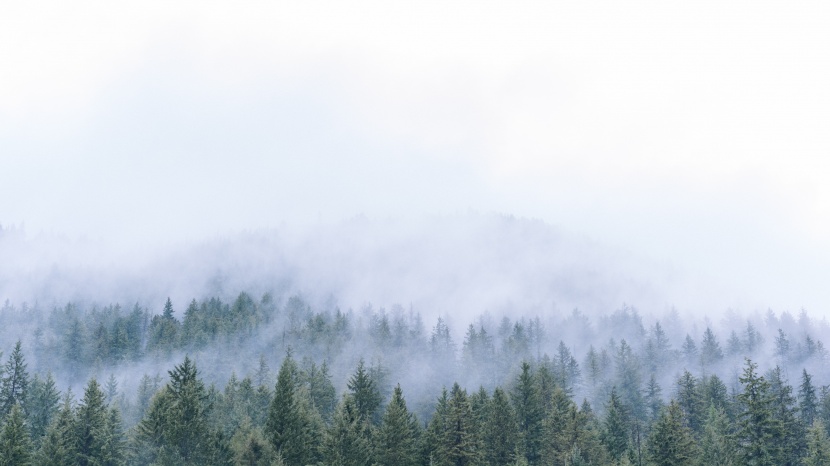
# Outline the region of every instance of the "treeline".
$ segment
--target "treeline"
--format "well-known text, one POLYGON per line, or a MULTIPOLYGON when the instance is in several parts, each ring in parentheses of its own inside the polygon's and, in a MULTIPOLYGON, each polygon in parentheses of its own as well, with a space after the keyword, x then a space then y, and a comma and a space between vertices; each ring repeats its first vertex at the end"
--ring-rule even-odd
POLYGON ((192 302, 178 314, 169 298, 157 315, 140 306, 85 306, 75 303, 47 309, 7 304, 0 310, 0 330, 29 336, 14 346, 0 374, 3 439, 36 464, 304 464, 638 464, 818 464, 826 443, 825 425, 830 425, 830 391, 823 340, 829 333, 825 322, 773 311, 742 317, 727 312, 719 332, 707 322, 685 322, 674 310, 647 323, 636 309, 626 306, 594 320, 578 311, 535 318, 480 315, 459 334, 440 316, 428 330, 419 312, 399 306, 341 311, 335 303, 313 304, 296 295, 280 300, 267 293, 257 300, 242 292, 234 299, 208 298, 192 302), (383 429, 391 408, 400 426, 393 434, 383 429), (411 445, 411 453, 383 453, 392 443, 411 445), (85 453, 86 441, 97 453, 85 453), (47 457, 69 462, 45 463, 47 457), (95 433, 78 433, 94 425, 95 433), (84 395, 77 401, 71 387, 84 395))
POLYGON ((523 362, 509 386, 469 391, 456 383, 438 394, 428 420, 420 418, 409 409, 401 386, 396 384, 388 400, 381 393, 382 378, 361 361, 349 379, 345 392, 338 397, 325 366, 302 368, 289 353, 284 357, 273 388, 232 377, 221 391, 205 384, 194 362, 188 357, 168 372, 167 382, 152 394, 137 425, 126 429, 117 402, 117 386, 101 386, 94 378, 88 381, 79 402, 69 390, 61 396, 51 376, 30 378, 19 342, 3 367, 0 389, 3 422, 0 431, 0 465, 29 465, 419 465, 822 465, 830 462, 830 441, 825 427, 830 424, 830 394, 826 388, 817 390, 806 370, 796 390, 783 379, 780 367, 761 375, 756 364, 747 359, 740 377, 741 390, 731 394, 716 375, 697 377, 687 372, 676 380, 672 398, 665 404, 650 384, 647 409, 644 416, 613 386, 600 411, 585 400, 578 405, 545 364, 523 362))

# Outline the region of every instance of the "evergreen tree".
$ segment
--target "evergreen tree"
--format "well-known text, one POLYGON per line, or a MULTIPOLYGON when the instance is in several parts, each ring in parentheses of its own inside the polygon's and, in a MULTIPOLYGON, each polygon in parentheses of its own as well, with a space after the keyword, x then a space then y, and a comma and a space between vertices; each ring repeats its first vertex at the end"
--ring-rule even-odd
POLYGON ((31 441, 29 435, 28 430, 24 424, 24 417, 19 404, 14 404, 11 409, 5 420, 5 424, 0 435, 0 466, 26 466, 30 465, 31 455, 31 441))
POLYGON ((677 391, 676 396, 677 402, 684 415, 687 422, 692 431, 696 433, 701 433, 705 411, 698 380, 688 371, 684 371, 683 375, 677 380, 677 391))
POLYGON ((306 392, 301 390, 298 369, 289 352, 284 359, 278 374, 274 395, 270 406, 265 428, 265 434, 273 447, 280 455, 288 465, 305 465, 315 462, 319 456, 318 448, 322 436, 318 425, 313 417, 306 392))
POLYGON ((105 427, 101 461, 98 463, 102 466, 121 466, 126 464, 126 440, 123 429, 123 425, 120 413, 117 408, 113 407, 109 409, 105 427))
POLYGON ((728 418, 722 409, 718 409, 714 405, 710 405, 708 411, 707 417, 703 427, 703 432, 700 443, 700 455, 698 461, 698 466, 738 466, 738 461, 736 455, 736 449, 733 438, 730 431, 730 424, 728 418))
POLYGON ((803 369, 802 376, 802 383, 800 384, 798 397, 799 403, 799 410, 802 423, 806 426, 812 426, 815 419, 817 419, 818 411, 818 402, 815 389, 812 383, 812 377, 807 373, 806 369, 803 369))
POLYGON ((35 456, 34 463, 40 466, 61 466, 72 464, 76 461, 75 436, 74 430, 75 422, 71 398, 71 392, 68 392, 64 398, 63 404, 47 430, 40 447, 35 456))
POLYGON ((783 378, 780 367, 776 367, 767 375, 770 385, 770 391, 773 401, 773 416, 779 427, 779 433, 774 438, 779 455, 776 459, 779 466, 792 466, 798 464, 806 449, 805 436, 805 427, 798 417, 796 400, 792 393, 792 388, 783 378))
POLYGON ((28 384, 28 378, 27 365, 22 352, 20 339, 18 340, 5 366, 0 383, 0 418, 7 416, 15 404, 25 406, 28 384))
POLYGON ((826 466, 830 465, 830 444, 824 424, 819 420, 815 420, 809 429, 807 435, 807 454, 804 460, 804 466, 826 466))
POLYGON ((336 392, 331 379, 325 360, 318 369, 315 363, 311 362, 307 371, 305 371, 305 379, 313 406, 317 409, 324 420, 330 420, 337 403, 336 392))
POLYGON ((376 460, 380 466, 415 466, 418 462, 418 453, 417 444, 419 428, 416 420, 412 414, 408 412, 401 388, 399 384, 394 389, 392 398, 385 411, 376 437, 377 441, 376 460))
POLYGON ((473 423, 474 417, 465 391, 456 383, 453 387, 447 406, 447 411, 444 420, 445 429, 439 443, 436 453, 437 464, 451 466, 464 466, 477 465, 482 462, 481 453, 481 448, 477 441, 477 427, 473 423))
POLYGON ((735 434, 738 446, 739 457, 741 464, 749 466, 774 466, 780 454, 776 438, 781 435, 780 426, 774 416, 774 402, 769 383, 764 377, 757 374, 757 365, 747 358, 743 375, 738 379, 743 386, 743 391, 737 396, 741 410, 738 417, 737 430, 735 434))
POLYGON ((233 453, 234 464, 241 466, 283 466, 283 462, 281 458, 265 438, 261 430, 251 424, 250 419, 246 418, 242 422, 230 442, 230 446, 233 453))
POLYGON ((77 464, 82 466, 99 464, 103 458, 103 451, 106 435, 107 411, 104 399, 104 395, 94 377, 88 383, 84 393, 84 397, 77 411, 77 416, 75 420, 75 444, 77 464))
POLYGON ((382 400, 380 392, 374 380, 366 369, 362 358, 361 357, 356 371, 348 381, 347 386, 354 398, 355 405, 361 418, 369 422, 374 423, 379 419, 379 410, 382 400))
POLYGON ((358 411, 352 395, 346 394, 338 405, 331 424, 326 434, 323 449, 323 456, 327 465, 338 466, 369 466, 372 462, 372 453, 371 444, 367 434, 367 425, 365 420, 358 411))
POLYGON ((515 460, 517 448, 519 444, 519 433, 515 413, 504 391, 500 388, 496 388, 493 393, 488 411, 488 419, 484 426, 483 443, 485 450, 485 462, 491 466, 508 464, 515 460))
POLYGON ((629 430, 626 410, 621 401, 614 386, 611 391, 609 399, 606 408, 606 413, 603 432, 602 433, 602 440, 613 460, 618 461, 621 459, 628 448, 629 430))
POLYGON ((523 362, 521 366, 521 372, 512 393, 513 406, 516 412, 520 436, 520 452, 531 466, 539 464, 541 457, 544 432, 543 421, 544 415, 543 406, 538 387, 528 362, 523 362))
POLYGON ((720 362, 723 358, 723 352, 714 334, 708 326, 704 333, 701 343, 701 348, 700 353, 701 363, 704 368, 720 362))
POLYGON ((60 395, 56 387, 54 379, 50 371, 45 380, 41 380, 37 373, 32 380, 29 389, 29 394, 26 399, 26 410, 31 436, 39 446, 41 437, 45 435, 50 424, 60 405, 60 395))
POLYGON ((657 419, 664 406, 664 403, 662 397, 662 390, 657 382, 654 374, 651 374, 649 381, 647 384, 646 389, 645 401, 647 406, 648 414, 647 421, 650 423, 657 419))
POLYGON ((673 400, 662 413, 654 425, 647 445, 647 456, 651 464, 655 466, 679 466, 692 465, 696 456, 696 447, 692 432, 683 423, 681 407, 673 400))

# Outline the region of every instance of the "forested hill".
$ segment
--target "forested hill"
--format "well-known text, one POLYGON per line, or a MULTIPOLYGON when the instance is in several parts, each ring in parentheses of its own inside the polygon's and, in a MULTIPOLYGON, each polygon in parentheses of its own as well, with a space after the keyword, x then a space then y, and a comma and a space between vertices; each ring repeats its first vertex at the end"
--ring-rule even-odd
POLYGON ((416 310, 404 308, 347 310, 312 305, 299 296, 279 297, 241 293, 229 303, 217 297, 193 300, 178 313, 170 299, 157 313, 139 306, 86 307, 73 304, 45 309, 7 303, 0 313, 4 325, 19 325, 21 342, 6 341, 0 392, 3 421, 0 457, 9 464, 228 464, 660 464, 821 464, 830 452, 825 426, 830 424, 825 321, 813 321, 808 314, 727 315, 717 329, 682 317, 675 311, 647 321, 636 309, 626 306, 594 319, 576 311, 564 314, 510 318, 483 314, 469 322, 425 321, 416 310))

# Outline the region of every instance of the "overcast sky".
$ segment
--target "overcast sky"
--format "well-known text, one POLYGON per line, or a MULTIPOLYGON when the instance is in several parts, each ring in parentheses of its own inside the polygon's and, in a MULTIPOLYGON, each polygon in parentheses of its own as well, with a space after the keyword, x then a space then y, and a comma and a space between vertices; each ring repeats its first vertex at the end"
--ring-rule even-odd
POLYGON ((130 246, 148 239, 196 239, 238 230, 334 222, 362 214, 374 219, 476 211, 532 217, 599 241, 726 280, 773 307, 830 314, 830 6, 827 2, 701 1, 690 2, 430 1, 174 2, 149 0, 140 2, 91 2, 7 1, 0 3, 0 224, 25 226, 27 233, 51 232, 104 239, 130 246))

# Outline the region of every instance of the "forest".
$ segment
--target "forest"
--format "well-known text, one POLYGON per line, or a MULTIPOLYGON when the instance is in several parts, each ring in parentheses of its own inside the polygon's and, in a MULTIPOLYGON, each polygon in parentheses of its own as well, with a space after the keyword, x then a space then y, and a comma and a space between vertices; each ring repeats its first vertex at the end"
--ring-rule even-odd
POLYGON ((170 299, 156 312, 141 306, 69 304, 47 308, 7 302, 0 312, 0 327, 19 329, 19 341, 2 341, 5 355, 0 373, 0 464, 9 465, 568 465, 830 465, 830 391, 823 338, 830 333, 826 321, 770 311, 743 316, 727 311, 719 324, 685 318, 672 308, 659 318, 645 317, 628 305, 593 319, 576 309, 566 314, 514 318, 486 313, 459 325, 444 316, 427 325, 417 310, 400 306, 341 310, 336 303, 314 304, 299 295, 258 297, 242 292, 231 300, 216 296, 191 301, 178 313, 170 299))

